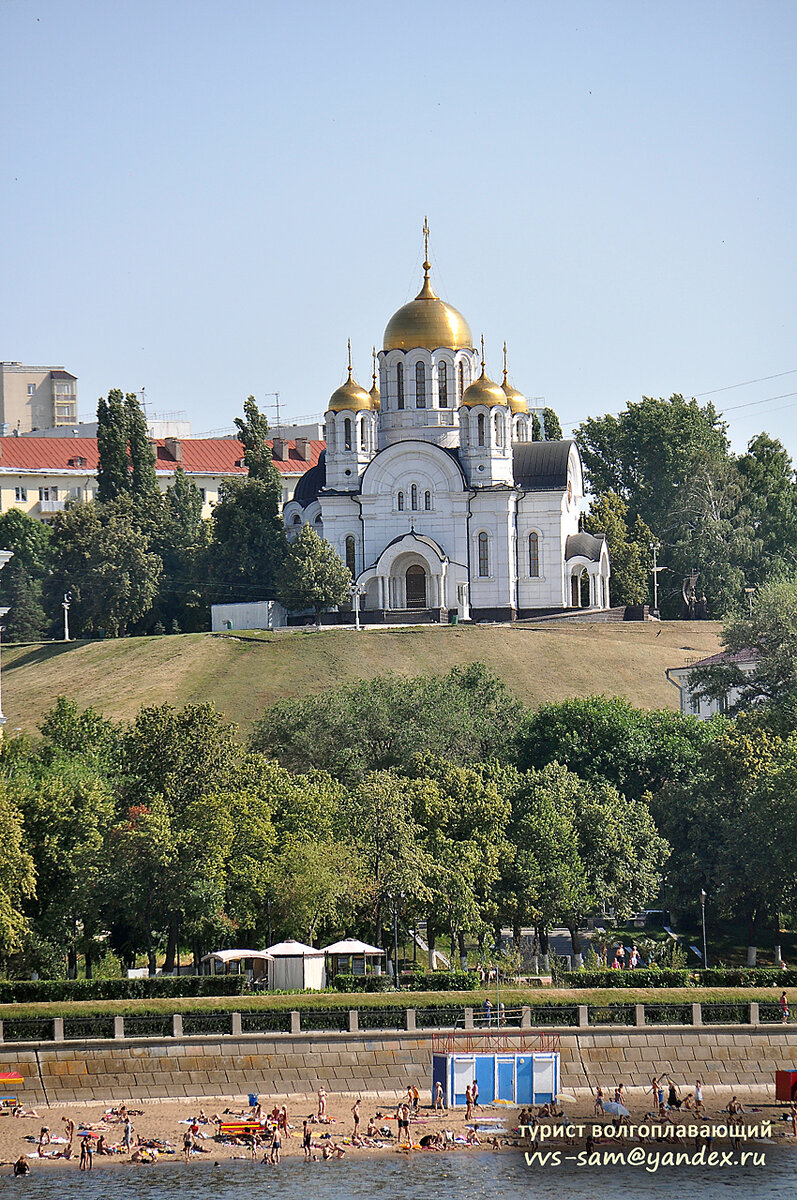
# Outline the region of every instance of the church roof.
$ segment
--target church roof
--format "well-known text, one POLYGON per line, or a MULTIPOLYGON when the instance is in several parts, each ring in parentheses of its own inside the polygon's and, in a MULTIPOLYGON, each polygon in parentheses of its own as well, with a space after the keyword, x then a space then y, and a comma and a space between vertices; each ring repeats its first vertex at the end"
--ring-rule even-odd
POLYGON ((597 563, 600 559, 605 540, 605 535, 594 536, 586 532, 580 532, 574 535, 569 535, 566 540, 565 555, 566 561, 576 557, 582 557, 597 563))
POLYGON ((317 463, 299 479, 292 498, 304 508, 317 499, 319 492, 326 485, 326 451, 322 450, 317 463))
POLYGON ((556 441, 540 441, 516 443, 513 448, 513 464, 514 478, 516 485, 528 491, 543 491, 564 490, 567 486, 567 473, 570 450, 574 443, 571 439, 556 441))

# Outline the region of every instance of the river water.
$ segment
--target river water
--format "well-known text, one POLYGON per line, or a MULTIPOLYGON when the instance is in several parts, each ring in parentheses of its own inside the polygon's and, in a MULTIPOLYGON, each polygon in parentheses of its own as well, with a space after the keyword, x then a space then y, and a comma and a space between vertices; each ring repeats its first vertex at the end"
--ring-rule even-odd
POLYGON ((307 1165, 293 1160, 273 1169, 248 1162, 232 1162, 220 1167, 207 1163, 171 1163, 148 1167, 129 1164, 97 1168, 91 1173, 81 1173, 75 1168, 35 1169, 26 1179, 1 1178, 0 1191, 7 1195, 10 1189, 40 1200, 199 1200, 243 1200, 272 1195, 291 1200, 373 1200, 377 1193, 391 1200, 527 1200, 531 1196, 545 1200, 584 1200, 584 1196, 610 1200, 669 1200, 686 1195, 697 1195, 703 1200, 718 1200, 732 1195, 757 1200, 792 1200, 797 1190, 797 1152, 766 1147, 766 1165, 719 1168, 672 1166, 650 1173, 640 1167, 580 1167, 567 1163, 560 1167, 528 1167, 520 1154, 491 1153, 415 1154, 411 1159, 387 1157, 307 1165))

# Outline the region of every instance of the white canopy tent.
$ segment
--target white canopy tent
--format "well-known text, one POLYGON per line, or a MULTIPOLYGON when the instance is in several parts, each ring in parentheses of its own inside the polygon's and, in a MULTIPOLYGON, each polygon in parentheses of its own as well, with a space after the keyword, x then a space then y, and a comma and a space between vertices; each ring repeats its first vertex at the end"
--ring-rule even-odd
POLYGON ((270 988, 277 990, 297 990, 306 989, 321 990, 325 985, 326 980, 325 963, 325 952, 292 939, 268 947, 265 953, 273 959, 270 968, 270 988))
POLYGON ((324 948, 327 959, 327 979, 333 979, 336 974, 351 974, 361 976, 369 974, 381 974, 381 963, 379 959, 386 957, 382 949, 375 947, 353 938, 345 938, 324 948))
POLYGON ((200 963, 207 964, 207 974, 225 974, 246 973, 254 982, 267 976, 269 964, 272 960, 272 956, 268 952, 242 948, 216 951, 203 956, 200 963), (233 965, 237 966, 237 970, 232 969, 233 965))

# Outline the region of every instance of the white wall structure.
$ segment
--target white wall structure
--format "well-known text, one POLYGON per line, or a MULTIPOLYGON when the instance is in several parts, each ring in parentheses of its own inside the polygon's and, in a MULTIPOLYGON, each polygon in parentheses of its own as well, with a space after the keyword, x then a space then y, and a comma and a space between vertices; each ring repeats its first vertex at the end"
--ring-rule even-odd
POLYGON ((667 678, 677 689, 679 693, 680 710, 682 714, 695 716, 705 721, 720 713, 726 713, 738 699, 740 692, 738 688, 732 687, 722 699, 708 699, 697 695, 690 682, 690 673, 698 667, 728 664, 732 663, 748 676, 755 668, 759 660, 752 650, 742 650, 735 653, 723 652, 690 663, 682 667, 670 668, 665 672, 667 678))
POLYGON ((276 601, 261 601, 211 606, 211 628, 213 632, 241 630, 271 630, 285 627, 287 620, 286 610, 276 601))
POLYGON ((490 381, 464 316, 434 294, 427 260, 420 295, 398 310, 387 324, 370 393, 354 381, 350 361, 347 381, 332 394, 326 415, 326 454, 299 482, 283 513, 290 538, 307 522, 332 544, 353 573, 362 619, 403 621, 423 613, 423 619, 444 620, 453 610, 463 619, 510 620, 537 612, 572 608, 607 609, 610 605, 610 566, 605 540, 579 531, 579 514, 584 492, 580 455, 573 440, 530 442, 532 423, 527 398, 508 383, 505 364, 502 385, 490 381))
POLYGON ((326 959, 324 951, 303 944, 293 939, 287 940, 269 947, 266 952, 272 959, 269 964, 269 987, 274 990, 298 990, 305 989, 322 990, 326 985, 326 959))

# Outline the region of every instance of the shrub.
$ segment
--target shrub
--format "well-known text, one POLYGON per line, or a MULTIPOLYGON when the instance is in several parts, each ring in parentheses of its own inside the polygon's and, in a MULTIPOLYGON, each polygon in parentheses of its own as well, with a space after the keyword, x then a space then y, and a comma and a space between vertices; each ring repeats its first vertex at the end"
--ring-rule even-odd
POLYGON ((233 996, 242 994, 246 989, 246 976, 165 976, 134 979, 24 980, 0 980, 0 1003, 26 1003, 86 1000, 123 1000, 212 996, 233 996))
POLYGON ((338 974, 334 976, 332 987, 336 991, 346 993, 368 993, 387 992, 393 990, 392 980, 388 974, 363 976, 348 974, 338 974))
POLYGON ((615 970, 605 969, 589 971, 564 972, 561 977, 561 981, 564 986, 574 988, 614 988, 689 987, 692 981, 690 973, 687 969, 667 968, 660 969, 656 968, 646 969, 640 968, 615 970))
POLYGON ((477 972, 459 971, 433 971, 415 975, 410 982, 410 988, 414 991, 467 991, 476 989, 481 985, 477 972))
POLYGON ((792 969, 747 967, 733 968, 718 967, 699 970, 693 973, 700 986, 713 987, 758 986, 792 987, 797 986, 797 969, 792 969))

